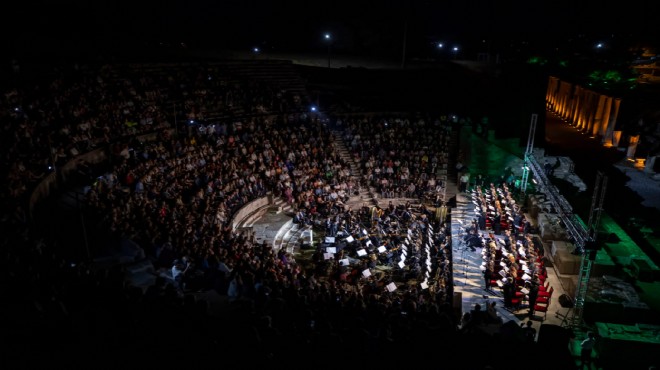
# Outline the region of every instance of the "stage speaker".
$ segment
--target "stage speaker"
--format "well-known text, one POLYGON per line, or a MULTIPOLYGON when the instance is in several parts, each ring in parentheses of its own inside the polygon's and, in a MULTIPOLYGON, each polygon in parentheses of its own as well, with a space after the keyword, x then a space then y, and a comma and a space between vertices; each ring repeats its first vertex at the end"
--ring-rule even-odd
POLYGON ((558 325, 548 324, 542 324, 539 329, 537 340, 538 346, 542 348, 567 349, 568 345, 573 333, 568 329, 558 325))
POLYGON ((574 305, 574 303, 572 299, 567 294, 563 294, 559 296, 558 301, 563 308, 572 308, 574 305))

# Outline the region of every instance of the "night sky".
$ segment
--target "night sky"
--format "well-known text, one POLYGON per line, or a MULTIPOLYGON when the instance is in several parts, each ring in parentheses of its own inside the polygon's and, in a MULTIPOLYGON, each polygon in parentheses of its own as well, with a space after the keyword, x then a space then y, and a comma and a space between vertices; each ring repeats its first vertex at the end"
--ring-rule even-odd
POLYGON ((94 1, 73 0, 67 1, 39 1, 27 0, 8 5, 1 24, 6 50, 51 50, 61 48, 84 50, 140 45, 185 43, 190 47, 207 46, 230 49, 249 49, 257 45, 264 50, 289 51, 313 51, 325 48, 322 38, 323 32, 332 32, 336 52, 367 54, 386 53, 400 49, 405 31, 410 52, 422 52, 441 41, 466 45, 487 41, 504 43, 519 39, 538 40, 542 42, 560 42, 578 33, 609 38, 612 34, 657 39, 658 2, 647 0, 624 6, 600 1, 498 1, 494 0, 408 1, 344 1, 241 0, 221 1, 202 0, 94 1))

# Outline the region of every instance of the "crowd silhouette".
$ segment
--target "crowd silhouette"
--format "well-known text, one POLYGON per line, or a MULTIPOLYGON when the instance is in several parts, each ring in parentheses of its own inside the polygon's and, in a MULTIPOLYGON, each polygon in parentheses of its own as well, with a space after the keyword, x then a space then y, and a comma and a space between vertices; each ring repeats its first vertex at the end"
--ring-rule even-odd
MULTIPOLYGON (((3 194, 2 249, 7 300, 3 307, 6 362, 28 366, 44 361, 76 367, 117 367, 133 361, 151 365, 199 366, 213 362, 232 369, 286 362, 288 367, 374 366, 397 367, 450 358, 468 348, 485 354, 454 368, 509 368, 510 362, 499 353, 508 346, 527 345, 518 330, 501 331, 497 340, 478 330, 464 330, 454 308, 451 293, 451 240, 445 219, 423 206, 349 208, 346 202, 361 186, 374 186, 384 198, 412 198, 439 208, 444 184, 437 176, 451 161, 451 117, 443 115, 375 115, 327 116, 308 112, 305 98, 262 81, 232 77, 220 64, 185 63, 179 64, 76 65, 54 69, 37 79, 17 75, 1 99, 3 170, 7 185, 3 194), (312 269, 297 262, 292 254, 255 241, 232 227, 232 216, 250 201, 269 195, 283 198, 295 209, 297 221, 322 229, 327 235, 352 234, 366 226, 371 233, 380 235, 391 253, 379 263, 391 265, 396 254, 396 235, 406 228, 434 229, 433 250, 408 264, 409 279, 423 279, 414 269, 423 265, 424 257, 432 261, 437 290, 403 289, 392 295, 379 286, 377 278, 350 280, 348 269, 320 258, 312 269), (101 237, 116 249, 132 245, 131 262, 151 261, 156 268, 177 271, 172 280, 160 275, 146 290, 129 283, 123 263, 98 269, 90 258, 72 258, 63 242, 34 227, 32 193, 51 173, 61 189, 74 178, 60 171, 75 161, 75 180, 84 186, 83 211, 86 221, 100 226, 101 237), (339 155, 331 131, 338 130, 361 169, 357 179, 350 174, 350 163, 339 155), (227 297, 226 303, 217 306, 195 294, 209 289, 227 297), (103 161, 92 163, 75 160, 91 150, 106 153, 103 161)), ((370 262, 356 258, 358 272, 370 262)))

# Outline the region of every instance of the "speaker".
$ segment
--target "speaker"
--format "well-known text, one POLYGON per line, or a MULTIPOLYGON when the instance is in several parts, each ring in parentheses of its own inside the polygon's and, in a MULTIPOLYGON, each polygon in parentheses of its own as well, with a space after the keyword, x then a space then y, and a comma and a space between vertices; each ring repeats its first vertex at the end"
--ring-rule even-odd
POLYGON ((567 294, 563 294, 559 296, 558 301, 563 308, 572 308, 574 305, 574 303, 572 299, 567 294))
POLYGON ((544 346, 548 348, 568 348, 568 344, 572 336, 572 332, 568 329, 558 325, 548 324, 542 324, 539 329, 537 340, 539 347, 543 348, 544 346))
POLYGON ((572 330, 556 325, 542 323, 538 331, 537 342, 538 348, 543 348, 546 353, 551 353, 551 355, 543 357, 543 368, 552 368, 575 369, 575 361, 569 347, 570 340, 576 337, 572 330))

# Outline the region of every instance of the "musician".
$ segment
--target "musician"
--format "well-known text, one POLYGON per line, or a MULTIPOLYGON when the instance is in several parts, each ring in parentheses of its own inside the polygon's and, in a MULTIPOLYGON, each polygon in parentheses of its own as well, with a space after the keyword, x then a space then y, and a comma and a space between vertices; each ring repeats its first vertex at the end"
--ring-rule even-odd
POLYGON ((511 253, 512 247, 511 232, 512 231, 507 229, 507 230, 504 231, 504 235, 502 239, 504 243, 504 249, 511 253))
POLYGON ((495 212, 494 216, 492 218, 491 223, 493 230, 496 235, 500 235, 501 229, 501 216, 499 212, 495 212))
POLYGON ((483 273, 484 274, 485 290, 489 292, 493 291, 491 290, 491 282, 495 277, 496 279, 496 274, 494 270, 494 265, 492 261, 491 261, 487 264, 486 268, 483 273))
POLYGON ((472 252, 476 251, 476 247, 480 247, 481 245, 481 239, 476 230, 472 230, 467 236, 466 234, 465 240, 466 246, 470 248, 472 252))
POLYGON ((369 256, 368 260, 367 265, 368 268, 372 269, 376 268, 377 264, 377 255, 374 253, 370 253, 369 256))
POLYGON ((479 212, 477 216, 479 230, 485 231, 486 229, 486 217, 484 212, 479 212))
POLYGON ((508 277, 504 283, 502 288, 504 297, 504 306, 509 309, 515 308, 513 306, 513 298, 515 297, 515 293, 516 289, 514 283, 514 281, 512 277, 508 277))

